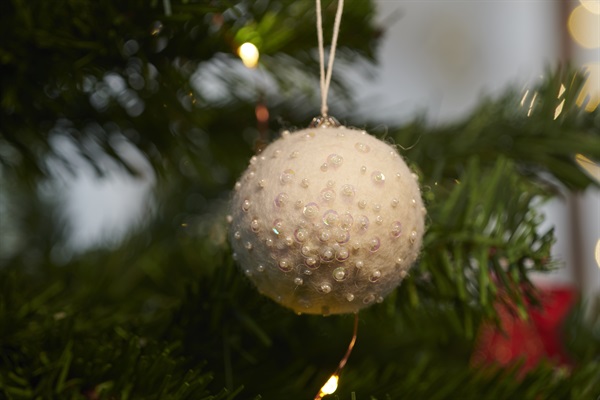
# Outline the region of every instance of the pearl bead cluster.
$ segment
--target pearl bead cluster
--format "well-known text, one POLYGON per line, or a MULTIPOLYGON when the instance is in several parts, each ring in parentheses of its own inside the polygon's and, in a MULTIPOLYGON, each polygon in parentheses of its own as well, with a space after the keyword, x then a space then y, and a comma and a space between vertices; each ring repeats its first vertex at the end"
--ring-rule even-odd
POLYGON ((294 133, 284 132, 281 139, 268 146, 261 155, 252 157, 249 167, 235 187, 230 219, 232 244, 235 256, 245 272, 261 292, 297 312, 321 314, 355 312, 375 302, 380 302, 406 275, 420 248, 425 213, 416 180, 394 148, 363 132, 340 127, 311 129, 294 133))

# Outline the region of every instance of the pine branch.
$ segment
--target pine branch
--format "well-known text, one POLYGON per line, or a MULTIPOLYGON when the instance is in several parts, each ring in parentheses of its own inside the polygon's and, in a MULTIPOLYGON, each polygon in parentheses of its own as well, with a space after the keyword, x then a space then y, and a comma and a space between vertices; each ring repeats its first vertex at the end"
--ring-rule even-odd
POLYGON ((496 100, 487 99, 463 121, 453 125, 442 127, 428 127, 424 121, 416 121, 406 127, 390 130, 392 139, 403 145, 414 145, 406 155, 422 172, 430 184, 444 178, 454 179, 461 172, 471 156, 477 156, 483 166, 490 168, 501 155, 515 162, 521 174, 550 189, 556 187, 556 181, 550 183, 547 178, 548 173, 570 189, 581 190, 594 182, 580 170, 574 159, 576 154, 582 154, 593 160, 600 159, 600 135, 597 128, 600 117, 600 110, 586 112, 576 101, 585 83, 586 75, 567 66, 547 71, 544 80, 537 85, 520 92, 509 88, 505 95, 496 100))
MULTIPOLYGON (((27 169, 34 179, 50 174, 45 159, 60 153, 50 142, 52 137, 60 134, 72 139, 82 154, 93 164, 98 163, 97 155, 84 145, 85 140, 93 140, 108 155, 127 168, 127 162, 116 154, 111 144, 111 137, 123 135, 145 153, 158 171, 162 171, 165 161, 177 163, 182 148, 191 153, 200 146, 192 140, 196 131, 209 132, 212 137, 238 140, 241 129, 255 130, 254 107, 260 95, 257 82, 267 80, 277 85, 269 101, 278 104, 287 84, 289 94, 291 75, 281 74, 285 70, 295 70, 294 81, 311 81, 314 85, 310 92, 316 92, 318 64, 314 56, 316 45, 313 4, 291 1, 235 2, 217 1, 207 5, 202 2, 172 1, 173 14, 167 17, 160 1, 149 5, 133 0, 116 3, 84 0, 55 2, 51 5, 38 1, 6 3, 0 10, 0 26, 5 39, 0 46, 0 107, 2 146, 11 150, 0 152, 0 164, 11 169, 27 169), (227 87, 226 93, 234 93, 235 82, 242 84, 245 98, 229 97, 225 104, 217 104, 202 92, 206 80, 193 85, 193 76, 205 63, 215 63, 222 75, 209 77, 212 84, 219 80, 227 87), (260 46, 262 57, 261 78, 243 79, 239 60, 234 54, 243 41, 254 41, 260 46), (239 117, 234 129, 227 129, 233 114, 239 117)), ((370 1, 347 4, 345 16, 347 26, 340 34, 339 60, 352 59, 372 60, 376 33, 370 22, 375 12, 370 1)), ((339 80, 336 84, 341 94, 349 89, 339 80)), ((333 18, 327 10, 324 18, 333 18)))

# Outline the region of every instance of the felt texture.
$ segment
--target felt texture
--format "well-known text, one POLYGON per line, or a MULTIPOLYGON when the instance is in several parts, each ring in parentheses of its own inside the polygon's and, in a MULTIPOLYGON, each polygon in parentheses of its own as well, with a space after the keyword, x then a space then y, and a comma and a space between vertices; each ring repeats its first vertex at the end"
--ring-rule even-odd
POLYGON ((287 132, 250 160, 250 165, 236 184, 230 211, 230 237, 235 257, 242 269, 261 293, 298 313, 321 314, 353 313, 376 302, 381 302, 386 295, 399 285, 418 256, 423 237, 425 212, 416 176, 409 169, 395 148, 363 131, 341 127, 326 127, 287 132))

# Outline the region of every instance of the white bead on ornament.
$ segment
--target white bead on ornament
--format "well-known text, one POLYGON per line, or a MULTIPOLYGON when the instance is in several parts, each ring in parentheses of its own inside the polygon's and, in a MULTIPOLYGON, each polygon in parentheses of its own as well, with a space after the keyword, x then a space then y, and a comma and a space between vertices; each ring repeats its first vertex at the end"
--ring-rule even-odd
POLYGON ((236 185, 231 207, 230 239, 236 259, 245 273, 261 293, 298 313, 323 314, 353 313, 381 300, 399 285, 418 256, 424 231, 424 208, 416 176, 409 169, 395 148, 363 131, 325 124, 325 127, 311 128, 291 133, 287 132, 250 160, 250 165, 236 185))

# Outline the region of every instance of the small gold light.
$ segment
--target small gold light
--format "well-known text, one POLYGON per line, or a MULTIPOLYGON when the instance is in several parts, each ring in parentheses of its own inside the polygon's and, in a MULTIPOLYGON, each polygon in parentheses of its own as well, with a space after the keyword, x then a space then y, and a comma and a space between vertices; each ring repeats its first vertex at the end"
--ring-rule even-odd
POLYGON ((238 49, 238 54, 245 66, 249 68, 254 68, 257 66, 259 58, 259 52, 256 46, 249 42, 242 44, 238 49))
POLYGON ((323 386, 320 390, 320 391, 315 400, 320 400, 323 396, 327 395, 332 394, 336 391, 338 384, 339 376, 335 374, 329 378, 329 379, 323 386))
POLYGON ((358 329, 358 313, 355 313, 354 318, 354 325, 352 338, 350 342, 347 350, 345 355, 341 360, 336 370, 327 381, 320 390, 318 394, 315 396, 314 400, 321 400, 323 396, 328 395, 334 393, 337 389, 338 385, 339 375, 342 370, 346 364, 356 342, 358 329))

